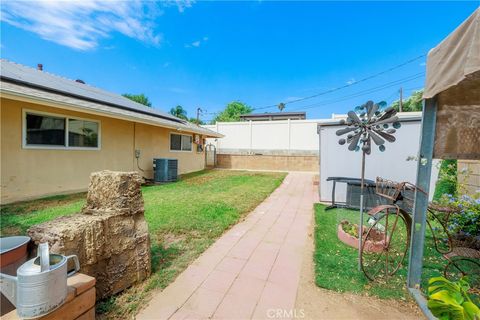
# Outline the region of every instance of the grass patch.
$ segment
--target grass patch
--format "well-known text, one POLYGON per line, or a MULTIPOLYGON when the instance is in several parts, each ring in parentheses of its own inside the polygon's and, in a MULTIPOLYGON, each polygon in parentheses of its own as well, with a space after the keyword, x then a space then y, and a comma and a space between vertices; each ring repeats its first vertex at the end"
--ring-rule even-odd
POLYGON ((71 195, 61 195, 30 201, 1 206, 0 209, 0 235, 3 236, 25 234, 28 228, 33 225, 52 220, 57 217, 71 214, 80 211, 85 202, 86 193, 80 193, 71 195))
MULTIPOLYGON (((165 287, 226 230, 259 204, 274 190, 279 186, 285 177, 285 173, 270 173, 216 170, 210 170, 185 175, 179 182, 155 186, 144 187, 142 190, 145 202, 145 217, 148 223, 151 240, 152 266, 152 276, 142 283, 129 288, 120 294, 97 303, 97 316, 101 318, 115 318, 122 319, 130 317, 147 301, 152 289, 165 287)), ((60 199, 52 198, 2 207, 1 222, 1 235, 18 234, 23 233, 32 225, 79 211, 84 203, 84 194, 60 199)))
MULTIPOLYGON (((395 276, 391 278, 387 284, 378 283, 369 281, 358 268, 358 251, 342 243, 337 237, 337 225, 343 218, 356 223, 359 218, 359 212, 345 209, 333 209, 325 212, 325 205, 315 204, 315 250, 314 254, 315 270, 315 281, 318 286, 339 292, 348 292, 378 297, 385 299, 393 298, 405 300, 410 298, 406 285, 407 270, 405 261, 403 266, 399 269, 395 276)), ((433 248, 433 240, 429 230, 427 230, 424 254, 424 263, 422 279, 424 289, 429 277, 441 276, 446 262, 433 248)))

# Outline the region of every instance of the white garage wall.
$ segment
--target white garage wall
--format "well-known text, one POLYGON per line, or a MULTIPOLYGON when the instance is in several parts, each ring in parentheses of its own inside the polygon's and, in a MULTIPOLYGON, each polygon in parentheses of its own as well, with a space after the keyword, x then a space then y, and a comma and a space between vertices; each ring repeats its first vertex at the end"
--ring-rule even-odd
MULTIPOLYGON (((401 117, 402 127, 395 133, 396 141, 393 143, 386 142, 386 148, 385 152, 381 152, 375 147, 372 151, 371 155, 366 155, 366 168, 365 175, 366 179, 375 180, 377 176, 399 182, 406 181, 415 183, 416 179, 417 161, 407 161, 407 157, 416 157, 419 149, 419 145, 421 126, 420 114, 415 117, 401 117)), ((332 120, 320 123, 320 199, 327 202, 331 201, 331 195, 333 182, 327 182, 326 178, 335 176, 360 178, 361 174, 361 167, 362 153, 349 151, 347 145, 338 145, 339 138, 335 132, 339 129, 345 127, 338 125, 332 125, 332 120)), ((341 201, 345 201, 346 195, 346 185, 338 182, 336 190, 336 200, 341 201)), ((438 173, 438 167, 435 162, 432 171, 431 190, 434 190, 434 186, 438 173)), ((434 194, 432 191, 430 197, 434 194)))

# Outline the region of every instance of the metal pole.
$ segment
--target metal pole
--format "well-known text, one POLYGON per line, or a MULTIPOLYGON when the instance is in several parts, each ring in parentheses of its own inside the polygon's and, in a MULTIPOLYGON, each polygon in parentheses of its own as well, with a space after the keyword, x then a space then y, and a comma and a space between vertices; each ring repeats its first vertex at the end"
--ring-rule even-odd
POLYGON ((422 271, 424 243, 426 224, 426 213, 428 206, 428 195, 430 183, 435 136, 436 118, 436 114, 437 106, 435 98, 425 99, 423 111, 421 135, 419 157, 417 167, 417 174, 416 185, 428 194, 416 191, 415 196, 413 214, 413 220, 411 237, 407 284, 409 288, 417 288, 420 286, 422 271))
POLYGON ((361 271, 361 259, 363 234, 364 206, 364 187, 365 165, 365 158, 366 154, 365 151, 362 151, 362 163, 361 180, 361 184, 360 205, 360 219, 358 235, 359 237, 358 261, 358 270, 361 271))
POLYGON ((403 89, 401 86, 399 92, 400 93, 399 106, 399 112, 403 112, 403 89))
POLYGON ((200 112, 202 111, 200 107, 197 107, 196 118, 196 124, 199 125, 200 121, 200 112))

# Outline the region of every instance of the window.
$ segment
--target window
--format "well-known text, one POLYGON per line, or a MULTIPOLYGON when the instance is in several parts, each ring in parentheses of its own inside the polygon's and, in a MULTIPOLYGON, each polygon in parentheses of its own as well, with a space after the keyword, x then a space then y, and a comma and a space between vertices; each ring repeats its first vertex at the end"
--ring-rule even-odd
POLYGON ((90 121, 73 119, 69 119, 68 128, 69 126, 69 139, 68 137, 69 146, 74 147, 98 147, 98 123, 90 121))
POLYGON ((65 118, 56 117, 32 114, 26 114, 26 141, 27 145, 34 145, 65 146, 65 125, 66 127, 65 118))
POLYGON ((192 151, 192 136, 188 135, 172 134, 170 136, 170 150, 173 151, 192 151))
POLYGON ((64 116, 25 111, 24 114, 24 147, 29 148, 51 148, 58 149, 69 148, 92 149, 98 149, 100 144, 99 141, 100 123, 96 121, 87 120, 75 118, 71 118, 64 116))

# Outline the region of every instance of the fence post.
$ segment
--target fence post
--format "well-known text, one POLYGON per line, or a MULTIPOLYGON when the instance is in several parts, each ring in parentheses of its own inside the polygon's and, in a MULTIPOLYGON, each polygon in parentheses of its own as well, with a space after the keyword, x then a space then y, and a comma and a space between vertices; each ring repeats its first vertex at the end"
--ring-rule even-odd
POLYGON ((288 130, 288 153, 290 156, 291 146, 291 119, 289 119, 287 120, 288 130))
POLYGON ((249 149, 249 153, 252 154, 252 150, 253 138, 252 121, 253 120, 249 120, 249 128, 250 134, 249 149))
MULTIPOLYGON (((217 151, 219 148, 219 144, 220 142, 218 138, 216 140, 215 138, 215 143, 217 151)), ((216 132, 219 133, 220 133, 219 130, 219 125, 218 121, 215 122, 216 128, 216 132)))

